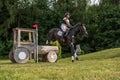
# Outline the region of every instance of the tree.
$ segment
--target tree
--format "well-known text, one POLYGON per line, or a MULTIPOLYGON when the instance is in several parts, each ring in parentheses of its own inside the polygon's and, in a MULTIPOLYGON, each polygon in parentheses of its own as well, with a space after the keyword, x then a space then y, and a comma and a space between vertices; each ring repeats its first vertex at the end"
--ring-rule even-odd
MULTIPOLYGON (((12 45, 12 40, 13 42, 12 35, 13 37, 12 30, 13 28, 18 27, 28 28, 32 28, 32 25, 36 23, 39 24, 38 32, 39 34, 39 44, 45 44, 45 43, 47 36, 48 31, 52 28, 56 28, 54 27, 60 28, 61 22, 66 12, 70 12, 71 16, 70 21, 72 25, 74 25, 79 22, 86 24, 87 29, 89 34, 89 37, 87 38, 83 37, 80 35, 77 36, 77 43, 80 44, 81 44, 82 49, 86 51, 84 52, 91 52, 107 48, 118 47, 120 47, 120 39, 118 38, 120 34, 120 28, 119 30, 120 22, 120 1, 118 0, 100 0, 100 4, 99 5, 93 4, 95 5, 88 5, 89 0, 0 0, 0 46, 0 53, 4 52, 6 50, 7 55, 12 45)), ((67 47, 63 48, 61 49, 66 49, 69 47, 65 48, 67 47)))
MULTIPOLYGON (((10 46, 11 46, 11 39, 10 41, 11 37, 9 37, 11 33, 11 26, 13 22, 14 24, 16 11, 15 2, 18 2, 15 0, 16 1, 11 0, 13 1, 9 0, 1 0, 0 3, 1 4, 0 9, 0 19, 1 17, 0 22, 0 49, 1 47, 0 53, 4 53, 2 52, 6 50, 7 51, 8 51, 10 46)), ((7 53, 6 51, 5 53, 7 53)))
POLYGON ((118 31, 120 30, 119 28, 120 24, 120 20, 119 16, 120 18, 119 12, 120 8, 119 10, 119 5, 114 5, 114 3, 113 3, 109 0, 110 1, 106 0, 107 1, 105 4, 105 0, 104 0, 99 4, 101 5, 97 5, 89 6, 87 12, 87 23, 89 27, 88 26, 89 32, 89 37, 88 44, 89 42, 89 47, 91 47, 91 49, 89 50, 95 51, 103 49, 115 47, 119 47, 120 45, 119 43, 120 41, 118 38, 118 34, 120 34, 118 31))

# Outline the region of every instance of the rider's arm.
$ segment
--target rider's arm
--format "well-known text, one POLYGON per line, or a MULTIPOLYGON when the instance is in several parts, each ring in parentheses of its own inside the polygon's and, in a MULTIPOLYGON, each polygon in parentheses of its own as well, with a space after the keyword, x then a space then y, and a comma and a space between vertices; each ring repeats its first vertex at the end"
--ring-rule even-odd
POLYGON ((73 27, 71 25, 65 17, 64 20, 64 21, 69 28, 73 27))

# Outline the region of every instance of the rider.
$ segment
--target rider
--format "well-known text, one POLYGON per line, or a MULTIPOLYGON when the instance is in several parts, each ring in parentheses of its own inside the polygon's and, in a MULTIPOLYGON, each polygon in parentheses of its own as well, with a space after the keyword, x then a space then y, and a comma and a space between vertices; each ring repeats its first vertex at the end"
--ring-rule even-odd
POLYGON ((71 28, 72 27, 69 20, 70 16, 70 13, 68 11, 67 14, 66 12, 62 22, 61 27, 61 28, 63 32, 63 38, 68 32, 69 28, 71 28))

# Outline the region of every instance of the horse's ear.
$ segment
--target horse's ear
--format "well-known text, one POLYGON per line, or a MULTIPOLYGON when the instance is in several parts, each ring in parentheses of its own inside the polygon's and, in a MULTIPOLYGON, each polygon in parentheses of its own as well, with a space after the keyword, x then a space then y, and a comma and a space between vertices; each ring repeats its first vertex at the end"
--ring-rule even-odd
POLYGON ((82 26, 85 26, 85 24, 82 24, 82 26))
POLYGON ((81 22, 78 22, 78 24, 81 24, 81 22))
POLYGON ((82 24, 83 23, 79 22, 76 24, 82 26, 82 24))
POLYGON ((80 26, 83 26, 82 22, 81 24, 80 22, 80 26))
POLYGON ((80 25, 83 26, 83 24, 80 25))

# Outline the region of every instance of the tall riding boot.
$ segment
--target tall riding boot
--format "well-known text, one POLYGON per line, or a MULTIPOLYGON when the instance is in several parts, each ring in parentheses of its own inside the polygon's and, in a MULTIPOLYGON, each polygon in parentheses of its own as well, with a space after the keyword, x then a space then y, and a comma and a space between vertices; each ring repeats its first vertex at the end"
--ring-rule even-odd
POLYGON ((68 35, 69 31, 70 30, 66 30, 65 34, 63 35, 66 37, 68 35))
POLYGON ((67 33, 63 32, 62 38, 62 42, 65 42, 65 38, 64 40, 65 37, 65 34, 67 33))
POLYGON ((67 32, 63 32, 63 39, 65 37, 66 33, 67 32))

